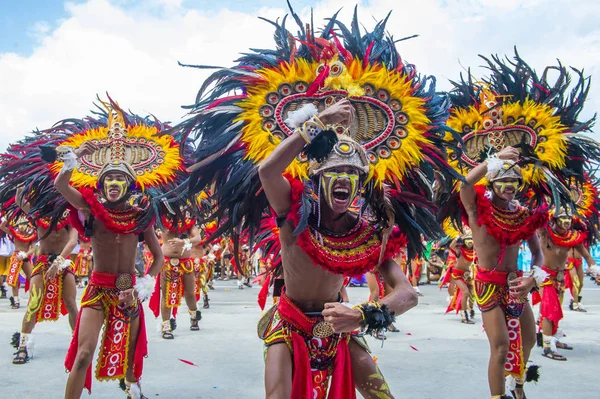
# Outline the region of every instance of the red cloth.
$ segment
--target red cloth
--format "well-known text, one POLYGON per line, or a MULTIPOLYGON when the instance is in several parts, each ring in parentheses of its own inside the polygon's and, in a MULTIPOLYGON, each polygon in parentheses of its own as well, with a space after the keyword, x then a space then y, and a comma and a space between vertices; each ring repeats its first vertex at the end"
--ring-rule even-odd
POLYGON ((258 297, 258 303, 262 311, 263 310, 264 310, 266 303, 266 302, 268 295, 268 290, 270 283, 272 275, 273 274, 269 273, 266 278, 259 292, 258 297))
MULTIPOLYGON (((447 308, 445 313, 450 313, 453 309, 457 313, 462 310, 467 310, 462 308, 462 299, 464 294, 457 284, 455 287, 455 292, 447 308)), ((464 281, 464 275, 466 271, 455 268, 452 268, 451 272, 452 276, 455 280, 460 280, 464 281)))
MULTIPOLYGON (((129 327, 132 320, 126 320, 122 323, 123 319, 114 320, 114 313, 115 307, 111 302, 118 298, 118 292, 116 288, 116 281, 118 274, 101 273, 93 271, 81 301, 81 308, 73 336, 64 363, 66 370, 71 371, 74 365, 78 349, 78 337, 82 312, 83 308, 93 306, 108 307, 109 311, 105 316, 103 341, 101 344, 101 354, 98 360, 99 364, 96 370, 97 376, 103 380, 124 378, 125 372, 113 376, 97 375, 108 365, 100 363, 103 358, 111 356, 110 350, 118 342, 104 342, 111 337, 114 332, 112 328, 115 324, 124 325, 129 327)), ((139 318, 139 331, 136 343, 133 366, 134 375, 137 381, 141 376, 143 371, 143 361, 148 353, 144 313, 142 304, 138 302, 139 318)), ((92 380, 92 364, 87 369, 84 386, 91 394, 92 380)), ((135 274, 131 274, 132 282, 134 286, 136 279, 135 274)), ((125 354, 122 358, 126 359, 125 354)))
POLYGON ((562 288, 561 283, 557 281, 558 270, 552 270, 543 265, 542 269, 550 275, 541 285, 543 289, 541 296, 536 292, 533 296, 533 303, 534 305, 541 302, 540 309, 540 314, 541 318, 540 325, 540 330, 544 319, 549 319, 552 323, 552 335, 556 334, 560 320, 564 317, 561 304, 562 288))
POLYGON ((565 287, 570 290, 573 290, 574 286, 574 284, 573 279, 572 279, 570 274, 570 270, 574 268, 576 269, 580 269, 582 267, 583 261, 582 259, 578 259, 570 257, 569 257, 567 261, 567 265, 565 275, 565 287))
MULTIPOLYGON (((293 366, 292 394, 290 399, 300 399, 313 398, 313 380, 308 347, 304 337, 297 331, 290 329, 291 341, 293 352, 293 366)), ((348 337, 342 336, 338 344, 331 375, 331 381, 329 389, 328 399, 356 399, 356 395, 348 344, 348 337)), ((283 321, 291 324, 306 336, 313 336, 312 331, 315 324, 322 320, 318 318, 309 318, 288 298, 284 290, 278 303, 278 309, 280 316, 283 321)))

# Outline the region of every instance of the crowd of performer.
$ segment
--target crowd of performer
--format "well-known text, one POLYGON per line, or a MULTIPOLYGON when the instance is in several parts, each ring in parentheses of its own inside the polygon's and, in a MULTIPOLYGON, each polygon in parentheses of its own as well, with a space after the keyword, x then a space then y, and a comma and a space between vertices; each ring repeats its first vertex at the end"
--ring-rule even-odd
POLYGON ((64 119, 11 145, 0 157, 0 197, 4 246, 12 249, 3 258, 2 295, 16 311, 21 308, 22 285, 29 295, 21 326, 12 338, 15 365, 25 365, 33 359, 32 332, 37 323, 67 316, 73 335, 64 363, 69 375, 64 398, 80 398, 84 388, 91 392, 93 353, 100 344, 95 376, 99 381, 118 380, 128 399, 143 399, 141 380, 144 359, 149 355, 144 302, 160 323, 160 337, 166 341, 177 339, 177 311, 185 303, 192 333, 201 335, 202 310, 209 309, 214 280, 234 280, 239 290, 259 285, 256 294, 263 313, 257 331, 264 343, 265 391, 268 398, 353 399, 358 391, 364 398, 394 398, 389 385, 371 354, 366 335, 385 341, 387 332, 397 332, 396 318, 418 305, 422 283, 436 284, 448 294, 446 313, 455 313, 467 329, 480 317, 491 347, 487 373, 491 397, 525 399, 525 383, 539 378, 537 366, 526 366, 537 341, 545 358, 565 362, 568 345, 560 328, 564 290, 570 290, 570 311, 585 312, 582 292, 586 276, 600 283, 600 272, 588 250, 599 238, 600 209, 595 168, 600 160, 600 145, 586 136, 594 121, 578 119, 589 89, 589 79, 577 70, 551 66, 559 75, 556 81, 535 72, 516 54, 513 60, 487 59, 489 76, 460 78, 446 94, 436 91, 434 78, 418 74, 414 66, 403 61, 382 20, 371 32, 361 33, 356 13, 350 28, 333 16, 318 36, 294 14, 299 30, 295 36, 275 21, 277 49, 246 52, 234 67, 217 70, 202 86, 186 120, 172 127, 153 116, 134 115, 112 99, 100 100, 91 116, 64 119), (346 285, 368 285, 369 300, 352 306, 346 285), (519 269, 518 260, 525 244, 531 253, 531 264, 519 269), (537 318, 529 302, 540 305, 537 318), (78 288, 83 289, 79 306, 76 301, 78 288))

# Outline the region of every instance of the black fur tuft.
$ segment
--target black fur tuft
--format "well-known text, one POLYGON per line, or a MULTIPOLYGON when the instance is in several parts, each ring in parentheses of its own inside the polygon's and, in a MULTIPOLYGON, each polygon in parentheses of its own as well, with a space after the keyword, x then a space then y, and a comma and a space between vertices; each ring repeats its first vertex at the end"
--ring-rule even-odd
POLYGON ((12 336, 11 340, 11 344, 14 348, 19 349, 20 341, 20 334, 19 332, 15 332, 12 336))
POLYGON ((320 163, 324 161, 329 155, 338 141, 337 135, 334 131, 330 130, 324 130, 310 143, 305 146, 303 152, 309 160, 315 160, 320 163))
POLYGON ((540 376, 539 369, 541 366, 536 365, 532 365, 527 368, 525 376, 525 380, 526 382, 530 382, 532 381, 536 383, 538 382, 540 376))

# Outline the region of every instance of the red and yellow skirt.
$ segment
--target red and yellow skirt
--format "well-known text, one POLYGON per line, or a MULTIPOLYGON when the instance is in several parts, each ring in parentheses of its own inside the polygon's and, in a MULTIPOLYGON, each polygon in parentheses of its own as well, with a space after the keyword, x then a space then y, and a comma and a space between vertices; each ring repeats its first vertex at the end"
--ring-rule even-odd
POLYGON ((74 271, 76 276, 86 277, 90 274, 92 264, 91 255, 91 250, 87 249, 80 249, 75 260, 74 271))
MULTIPOLYGON (((43 286, 42 293, 42 301, 37 312, 37 322, 52 321, 56 321, 61 314, 66 316, 67 312, 63 299, 63 289, 64 277, 68 274, 73 274, 72 265, 60 271, 58 271, 55 278, 47 281, 45 277, 47 272, 55 258, 55 255, 39 255, 32 272, 32 277, 42 275, 43 286)), ((33 300, 30 293, 30 301, 33 300)))
POLYGON ((522 378, 525 368, 522 345, 520 318, 525 309, 527 299, 523 299, 515 298, 510 295, 509 282, 514 279, 523 275, 522 271, 508 272, 504 272, 487 269, 477 266, 475 276, 475 280, 474 284, 477 303, 481 312, 487 312, 499 306, 504 311, 509 340, 509 351, 505 365, 505 374, 511 375, 517 378, 522 378))
MULTIPOLYGON (((450 313, 454 309, 457 314, 459 311, 468 310, 462 308, 462 301, 463 295, 470 295, 470 291, 465 293, 464 294, 458 285, 456 285, 451 301, 447 308, 446 313, 450 313)), ((470 271, 462 270, 454 267, 447 272, 451 274, 451 278, 455 281, 463 281, 470 289, 474 285, 472 276, 470 271)))
MULTIPOLYGON (((133 371, 137 380, 142 376, 144 357, 148 355, 143 305, 136 300, 129 307, 121 306, 119 302, 119 293, 133 287, 136 280, 135 274, 114 274, 97 272, 93 271, 89 283, 84 292, 81 302, 81 308, 72 340, 65 359, 65 366, 68 371, 72 370, 76 358, 78 347, 78 337, 82 311, 85 307, 104 311, 104 329, 96 367, 96 378, 100 381, 124 379, 129 366, 127 361, 130 349, 131 322, 139 317, 139 331, 136 343, 133 366, 133 371)), ((91 394, 92 378, 92 368, 91 364, 86 373, 85 387, 91 394)))
POLYGON ((279 302, 270 310, 264 316, 259 323, 258 332, 266 347, 278 344, 286 344, 292 353, 293 361, 292 392, 291 399, 302 399, 306 398, 321 399, 352 399, 356 398, 349 348, 350 334, 334 334, 321 317, 308 317, 282 292, 279 302))
POLYGON ((538 293, 534 293, 532 297, 533 303, 535 305, 540 303, 540 329, 545 318, 553 322, 552 335, 556 334, 560 321, 563 317, 562 304, 565 287, 565 271, 561 270, 552 270, 543 265, 542 269, 548 274, 548 278, 540 285, 541 291, 541 295, 538 293))
MULTIPOLYGON (((193 258, 173 258, 165 257, 165 263, 161 273, 164 277, 165 285, 165 294, 163 299, 167 308, 172 309, 177 309, 180 305, 181 299, 184 293, 183 275, 194 273, 194 263, 193 258)), ((157 277, 155 288, 149 302, 149 307, 157 318, 160 311, 161 283, 161 279, 157 277)))
POLYGON ((25 262, 30 260, 28 259, 19 259, 18 255, 20 251, 14 251, 10 257, 8 261, 8 265, 6 281, 7 285, 14 287, 19 287, 19 277, 21 273, 23 264, 25 262))

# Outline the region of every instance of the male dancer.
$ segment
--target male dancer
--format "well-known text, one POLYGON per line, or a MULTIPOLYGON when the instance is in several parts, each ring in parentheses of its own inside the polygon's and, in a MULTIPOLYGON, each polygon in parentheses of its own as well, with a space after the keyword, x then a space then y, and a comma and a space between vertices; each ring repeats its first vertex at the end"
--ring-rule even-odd
POLYGON ((538 345, 543 343, 543 351, 542 355, 550 359, 562 361, 568 360, 565 356, 557 353, 557 349, 572 350, 571 346, 559 341, 560 337, 558 333, 559 323, 563 317, 562 306, 562 301, 565 288, 565 267, 567 259, 572 252, 576 252, 582 256, 592 268, 597 265, 585 247, 584 242, 587 237, 586 233, 572 229, 573 218, 563 207, 558 212, 552 216, 548 227, 538 231, 542 245, 544 260, 543 270, 549 275, 541 285, 541 296, 534 295, 534 305, 541 301, 540 309, 541 323, 540 328, 541 332, 538 336, 538 345))
POLYGON ((422 267, 424 262, 422 258, 414 258, 410 263, 410 274, 409 278, 414 289, 418 296, 422 296, 424 295, 420 292, 419 283, 421 279, 422 267))
POLYGON ((473 318, 474 316, 474 307, 473 268, 477 262, 473 242, 472 234, 470 232, 456 239, 451 243, 450 248, 456 255, 456 261, 451 271, 451 278, 455 287, 450 303, 447 308, 446 313, 454 310, 457 312, 462 311, 461 319, 462 323, 469 324, 474 324, 473 318))
POLYGON ((460 196, 471 230, 479 261, 475 278, 476 295, 490 346, 488 378, 492 398, 505 398, 505 371, 516 378, 516 399, 524 398, 523 386, 525 366, 535 342, 535 323, 533 314, 527 299, 528 294, 542 278, 539 268, 542 264, 542 253, 536 230, 546 224, 547 213, 534 212, 519 205, 514 199, 522 179, 521 169, 515 163, 519 155, 518 149, 507 147, 497 154, 473 168, 466 176, 466 182, 461 185, 460 196), (521 240, 526 240, 532 253, 532 274, 526 277, 518 270, 517 259, 521 240), (486 176, 489 183, 488 191, 482 186, 475 187, 486 176), (509 348, 520 347, 510 358, 509 348))
POLYGON ((444 265, 444 263, 438 255, 437 251, 432 251, 429 258, 427 262, 427 280, 428 284, 435 283, 439 282, 441 278, 444 265))
MULTIPOLYGON (((249 246, 246 244, 242 245, 242 250, 239 256, 239 260, 241 264, 239 267, 236 261, 235 266, 235 270, 237 275, 237 279, 238 289, 243 289, 244 285, 252 289, 252 284, 250 283, 252 274, 252 268, 250 262, 250 257, 249 246)), ((235 262, 235 259, 231 260, 235 262)))
POLYGON ((19 279, 22 269, 29 280, 31 277, 32 268, 31 259, 35 252, 35 247, 37 240, 37 233, 35 227, 25 215, 21 211, 17 211, 10 220, 4 219, 0 225, 0 230, 4 231, 13 243, 14 247, 14 252, 10 257, 8 263, 8 270, 6 280, 7 285, 12 288, 12 295, 10 299, 12 309, 20 309, 20 304, 19 291, 20 283, 19 279))
MULTIPOLYGON (((77 231, 68 224, 68 210, 53 227, 48 218, 43 218, 36 220, 37 234, 39 238, 39 255, 31 273, 30 286, 30 295, 26 313, 23 319, 21 331, 13 336, 13 345, 18 348, 12 364, 23 364, 29 361, 31 357, 29 352, 32 347, 30 335, 37 322, 57 320, 61 314, 68 312, 71 330, 75 329, 78 311, 76 301, 76 285, 71 263, 69 258, 77 243, 77 231)), ((16 194, 16 202, 23 211, 29 212, 31 206, 23 192, 23 187, 18 187, 16 194)))
MULTIPOLYGON (((375 327, 374 321, 368 317, 373 312, 387 312, 386 320, 390 320, 389 313, 402 314, 417 304, 416 294, 400 268, 392 259, 396 254, 385 256, 378 270, 393 291, 380 301, 350 309, 338 301, 344 278, 338 271, 322 261, 317 263, 299 243, 299 238, 293 234, 296 202, 303 189, 298 187, 299 181, 289 180, 282 175, 288 166, 302 151, 307 142, 298 129, 293 135, 278 145, 272 153, 259 167, 259 176, 270 205, 277 214, 280 226, 281 257, 285 278, 285 288, 277 305, 278 318, 269 320, 262 336, 267 344, 265 378, 267 398, 322 396, 327 392, 328 366, 334 364, 331 390, 337 393, 347 392, 348 398, 354 397, 353 383, 349 387, 347 379, 353 377, 358 389, 365 398, 392 397, 386 382, 365 347, 347 334, 365 325, 375 327), (319 338, 324 347, 315 349, 326 356, 316 354, 305 346, 305 334, 319 338), (321 369, 321 381, 313 387, 311 368, 318 373, 321 369)), ((321 163, 315 163, 310 173, 318 178, 327 176, 329 183, 325 192, 319 192, 320 228, 310 227, 310 234, 321 234, 324 243, 330 243, 334 236, 342 237, 362 224, 361 219, 347 210, 357 194, 358 182, 365 178, 368 162, 361 148, 348 137, 336 145, 343 147, 321 163)), ((343 122, 349 126, 355 116, 352 105, 345 99, 317 114, 318 120, 324 125, 343 122)), ((377 258, 382 244, 375 235, 373 244, 377 249, 377 258)))
POLYGON ((124 162, 116 161, 105 164, 97 178, 103 191, 84 195, 69 184, 74 168, 78 165, 75 160, 94 153, 97 149, 96 145, 86 141, 75 153, 71 162, 67 161, 55 181, 55 187, 74 208, 86 215, 88 232, 92 229, 91 242, 95 258, 94 269, 82 300, 78 323, 64 365, 70 373, 65 390, 65 399, 78 399, 84 387, 91 391, 91 364, 101 328, 105 326, 96 372, 98 379, 125 379, 127 397, 133 399, 145 398, 141 393, 139 379, 142 373, 143 359, 147 354, 147 344, 141 300, 148 298, 154 284, 154 277, 158 275, 162 266, 162 252, 152 225, 141 231, 136 231, 136 226, 123 225, 115 222, 126 220, 134 223, 142 216, 140 208, 130 205, 131 188, 136 179, 136 174, 130 165, 124 162), (152 253, 154 261, 146 276, 136 283, 135 259, 139 233, 152 253))
MULTIPOLYGON (((187 303, 190 318, 190 330, 199 331, 198 323, 201 318, 201 314, 197 307, 195 291, 195 284, 194 263, 191 250, 202 240, 195 219, 189 216, 189 211, 183 210, 186 218, 175 225, 168 215, 163 214, 162 221, 164 228, 162 250, 164 254, 164 266, 161 274, 160 285, 161 291, 160 312, 162 320, 161 335, 163 339, 174 339, 173 330, 175 325, 171 318, 172 309, 179 308, 182 295, 187 303)), ((155 315, 158 316, 158 307, 155 303, 159 293, 155 290, 150 306, 155 315)))

